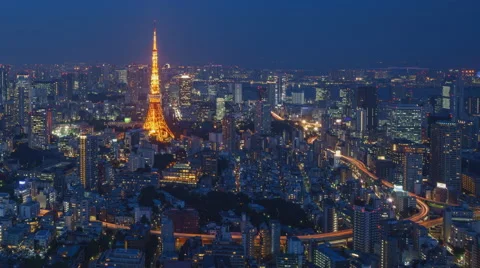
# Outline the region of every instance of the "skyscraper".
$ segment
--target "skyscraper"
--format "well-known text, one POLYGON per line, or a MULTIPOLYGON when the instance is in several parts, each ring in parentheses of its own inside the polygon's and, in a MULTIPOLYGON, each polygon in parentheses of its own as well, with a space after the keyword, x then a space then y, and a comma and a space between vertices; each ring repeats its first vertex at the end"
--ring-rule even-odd
POLYGON ((162 256, 167 258, 172 257, 174 256, 175 252, 175 246, 174 229, 173 222, 170 218, 166 217, 162 217, 161 224, 161 252, 162 256))
POLYGON ((403 190, 411 192, 414 192, 415 184, 421 183, 423 178, 422 173, 423 172, 424 156, 426 152, 426 148, 422 145, 416 144, 408 140, 397 140, 392 143, 392 147, 389 153, 389 157, 395 164, 395 179, 394 183, 398 183, 403 185, 403 190))
POLYGON ((192 91, 192 78, 188 75, 181 75, 179 81, 180 85, 179 90, 179 101, 180 107, 185 108, 187 108, 191 106, 192 91))
POLYGON ((80 179, 83 186, 87 191, 93 190, 97 190, 98 168, 98 144, 96 136, 88 135, 81 135, 79 144, 80 172, 80 179))
POLYGON ((338 231, 338 222, 336 209, 333 200, 329 199, 326 199, 322 201, 323 214, 322 231, 325 233, 338 231))
POLYGON ((280 245, 281 231, 281 227, 280 222, 276 220, 272 220, 271 222, 270 220, 270 224, 271 244, 271 254, 274 256, 279 253, 280 253, 280 245))
POLYGON ((241 83, 236 83, 234 87, 234 103, 237 104, 241 104, 243 101, 243 88, 241 83))
POLYGON ((404 104, 393 104, 388 106, 388 112, 387 135, 392 139, 407 139, 412 141, 416 143, 421 143, 422 139, 422 109, 418 105, 404 104))
POLYGON ((375 243, 378 242, 380 233, 379 234, 378 226, 380 215, 378 211, 366 209, 365 207, 355 206, 354 208, 353 231, 353 249, 365 253, 373 253, 375 243))
POLYGON ((255 109, 255 113, 254 124, 255 132, 260 134, 263 135, 269 135, 271 132, 271 120, 272 122, 271 115, 272 108, 269 103, 262 101, 257 101, 255 109))
POLYGON ((52 112, 50 109, 46 109, 40 108, 42 109, 37 109, 30 113, 29 120, 29 133, 28 140, 30 148, 43 150, 47 148, 51 138, 52 126, 52 112))
POLYGON ((149 99, 149 105, 146 119, 143 127, 148 133, 152 137, 156 140, 160 142, 167 142, 174 138, 174 134, 170 129, 166 122, 163 114, 162 97, 160 90, 160 82, 158 64, 158 56, 156 40, 156 28, 153 35, 152 67, 150 90, 149 99))
POLYGON ((216 98, 216 112, 215 119, 219 121, 223 120, 223 119, 225 115, 225 99, 223 98, 216 98))
POLYGON ((365 109, 366 114, 366 118, 367 122, 366 123, 367 131, 373 131, 377 129, 378 123, 378 89, 373 86, 365 86, 357 88, 357 107, 365 109))
POLYGON ((22 127, 26 127, 28 122, 28 114, 31 110, 30 104, 30 100, 31 82, 28 74, 18 74, 15 83, 15 87, 10 90, 9 99, 13 101, 13 106, 12 113, 14 121, 22 127))
POLYGON ((0 65, 0 104, 4 105, 7 100, 7 95, 8 81, 9 67, 5 65, 0 65))
POLYGON ((229 114, 228 114, 223 118, 222 123, 222 133, 225 149, 226 150, 230 152, 236 149, 235 146, 236 142, 235 139, 236 135, 235 128, 235 119, 233 115, 229 114))
POLYGON ((431 151, 431 160, 430 177, 433 183, 445 183, 450 193, 455 193, 457 197, 461 192, 461 142, 460 131, 458 128, 456 123, 443 121, 439 121, 432 126, 431 151))

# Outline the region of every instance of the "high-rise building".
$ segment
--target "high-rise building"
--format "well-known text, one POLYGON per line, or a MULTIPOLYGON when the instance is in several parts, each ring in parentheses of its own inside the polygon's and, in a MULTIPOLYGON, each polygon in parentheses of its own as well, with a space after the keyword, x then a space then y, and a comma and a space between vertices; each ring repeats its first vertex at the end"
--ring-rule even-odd
POLYGON ((469 116, 479 116, 480 114, 480 97, 470 96, 469 98, 468 96, 467 107, 467 111, 469 116))
POLYGON ((430 177, 433 183, 445 183, 449 192, 458 195, 461 191, 461 142, 460 131, 456 123, 443 121, 439 121, 432 126, 431 149, 431 160, 430 177))
POLYGON ((403 190, 410 192, 414 192, 415 184, 421 184, 423 178, 422 173, 423 175, 424 156, 426 153, 426 148, 422 145, 414 143, 408 140, 396 140, 392 143, 392 147, 387 154, 395 165, 394 183, 403 184, 403 190))
POLYGON ((225 115, 225 99, 223 98, 217 98, 216 101, 216 116, 215 114, 216 120, 220 121, 223 120, 223 119, 225 115))
POLYGON ((193 79, 188 75, 181 75, 179 79, 179 85, 180 83, 179 90, 179 101, 180 107, 185 108, 187 108, 191 106, 192 91, 192 85, 193 79))
POLYGON ((329 92, 326 88, 322 87, 317 87, 316 89, 315 87, 316 93, 315 101, 324 101, 329 99, 329 92))
POLYGON ((230 152, 236 149, 236 142, 235 119, 233 115, 232 114, 228 114, 223 118, 222 123, 222 133, 224 144, 225 150, 230 152))
POLYGON ((281 227, 280 222, 276 220, 272 220, 269 225, 270 229, 271 239, 271 254, 274 256, 279 253, 280 253, 280 245, 281 231, 281 227))
POLYGON ((0 65, 0 104, 5 104, 5 103, 7 100, 7 91, 9 84, 8 85, 9 66, 4 65, 0 65))
POLYGON ((269 135, 271 132, 271 123, 272 119, 271 115, 272 107, 269 103, 262 101, 257 101, 255 108, 254 128, 256 133, 258 133, 262 135, 269 135))
POLYGON ((161 238, 160 236, 161 244, 161 252, 162 256, 167 258, 169 257, 173 257, 175 254, 175 247, 174 228, 173 221, 167 217, 162 217, 161 224, 161 238))
POLYGON ((305 100, 304 93, 303 91, 298 91, 296 92, 292 92, 292 103, 294 104, 301 105, 305 104, 305 100))
POLYGON ((392 139, 408 139, 416 143, 421 143, 422 139, 422 109, 418 105, 406 104, 393 104, 388 106, 388 112, 387 135, 392 139))
POLYGON ((170 129, 164 117, 163 112, 162 97, 160 89, 160 81, 158 63, 158 56, 156 40, 156 30, 155 28, 153 38, 152 63, 152 68, 150 88, 149 101, 149 105, 146 118, 144 124, 143 128, 147 131, 149 136, 153 137, 156 141, 163 142, 168 142, 174 138, 174 134, 170 129))
POLYGON ((451 93, 450 100, 450 105, 451 113, 454 119, 456 120, 460 120, 465 119, 465 103, 464 88, 464 84, 463 80, 461 76, 460 75, 457 79, 450 84, 450 90, 451 88, 450 95, 451 93))
POLYGON ((245 257, 246 259, 253 258, 255 253, 255 241, 256 231, 254 227, 252 226, 246 226, 246 227, 242 232, 242 240, 244 251, 245 257))
POLYGON ((43 150, 47 148, 51 138, 52 132, 53 121, 52 110, 50 109, 45 109, 37 109, 30 113, 29 120, 29 133, 28 140, 30 148, 43 150))
POLYGON ((279 105, 283 104, 285 102, 286 98, 287 84, 288 83, 287 76, 284 74, 280 74, 282 75, 278 75, 276 80, 278 92, 277 96, 278 96, 277 100, 278 99, 276 104, 279 105))
POLYGON ((377 129, 378 123, 378 88, 371 86, 365 86, 357 88, 357 107, 364 109, 366 114, 366 123, 367 131, 373 131, 377 129))
POLYGON ((313 261, 316 267, 343 268, 349 267, 349 263, 348 259, 347 259, 334 250, 326 244, 322 244, 315 248, 314 255, 314 259, 313 261))
POLYGON ((338 223, 337 212, 333 200, 329 199, 325 199, 322 203, 323 212, 322 225, 322 229, 324 233, 334 232, 338 231, 338 223))
POLYGON ((236 83, 234 87, 234 103, 237 104, 241 104, 243 101, 243 88, 241 83, 236 83))
POLYGON ((15 87, 11 89, 8 97, 12 102, 13 106, 12 113, 13 118, 16 123, 23 127, 26 127, 28 123, 28 114, 31 110, 30 104, 31 84, 30 79, 28 74, 18 74, 15 83, 15 87))
POLYGON ((265 101, 271 105, 271 107, 275 107, 278 101, 278 85, 274 82, 268 82, 264 92, 262 92, 263 96, 261 96, 261 99, 265 101))
POLYGON ((356 206, 354 208, 353 231, 353 249, 365 253, 373 253, 375 243, 378 242, 380 234, 378 230, 378 225, 380 217, 379 211, 375 210, 371 210, 364 207, 356 206))
POLYGON ((98 144, 96 136, 88 135, 81 135, 79 144, 80 172, 80 179, 84 189, 88 191, 97 189, 98 171, 98 144))
POLYGON ((39 108, 44 105, 55 104, 55 101, 60 91, 60 82, 55 80, 50 81, 34 81, 33 86, 32 99, 31 97, 32 104, 35 108, 39 108))
POLYGON ((471 268, 480 267, 480 234, 476 234, 471 244, 470 253, 471 251, 470 258, 470 266, 471 268))

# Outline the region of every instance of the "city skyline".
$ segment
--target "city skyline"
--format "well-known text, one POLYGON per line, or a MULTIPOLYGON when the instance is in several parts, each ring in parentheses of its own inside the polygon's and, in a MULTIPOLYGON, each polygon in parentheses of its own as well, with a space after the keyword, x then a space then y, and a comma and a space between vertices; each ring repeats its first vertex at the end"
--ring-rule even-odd
POLYGON ((131 267, 135 268, 208 267, 240 268, 363 267, 381 268, 408 267, 480 267, 480 75, 473 18, 479 1, 352 1, 241 1, 144 1, 108 0, 78 4, 53 0, 43 3, 26 0, 20 4, 5 2, 0 13, 0 36, 8 37, 0 42, 0 267, 131 267), (60 64, 10 64, 8 58, 19 62, 46 60, 60 64))
POLYGON ((207 4, 190 1, 186 3, 168 3, 149 1, 133 4, 126 1, 102 2, 84 1, 80 7, 56 1, 38 4, 33 1, 4 3, 2 9, 6 11, 0 21, 5 26, 0 29, 0 36, 9 36, 0 45, 0 50, 8 52, 0 54, 0 62, 12 64, 82 62, 94 63, 103 62, 122 64, 133 62, 147 63, 149 55, 145 52, 149 44, 144 37, 149 35, 146 30, 153 20, 159 21, 159 62, 186 65, 203 65, 209 63, 244 66, 250 68, 274 68, 323 70, 339 68, 373 68, 389 66, 419 66, 433 68, 475 68, 479 58, 476 47, 479 41, 475 34, 475 17, 473 12, 480 4, 472 0, 459 2, 430 1, 410 1, 398 3, 345 1, 338 3, 325 3, 321 1, 308 1, 292 4, 288 1, 275 1, 231 3, 216 1, 207 4))

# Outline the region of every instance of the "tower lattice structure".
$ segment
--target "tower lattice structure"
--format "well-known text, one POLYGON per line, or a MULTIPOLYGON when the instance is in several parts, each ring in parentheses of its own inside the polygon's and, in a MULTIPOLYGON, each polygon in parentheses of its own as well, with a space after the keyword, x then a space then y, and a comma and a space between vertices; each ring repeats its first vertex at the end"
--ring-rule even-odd
POLYGON ((158 64, 158 54, 156 40, 156 29, 154 29, 153 38, 152 62, 151 75, 151 79, 149 99, 149 105, 146 119, 143 126, 146 131, 148 131, 149 136, 160 142, 168 142, 174 138, 174 134, 170 129, 167 124, 164 117, 162 107, 162 101, 160 89, 160 82, 158 64))

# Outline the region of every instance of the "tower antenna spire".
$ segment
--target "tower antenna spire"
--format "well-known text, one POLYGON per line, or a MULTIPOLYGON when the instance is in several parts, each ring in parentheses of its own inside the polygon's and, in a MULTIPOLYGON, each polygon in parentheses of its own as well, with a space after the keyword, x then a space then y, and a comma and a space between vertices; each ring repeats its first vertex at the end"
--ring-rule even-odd
POLYGON ((152 56, 151 78, 149 100, 149 106, 145 122, 144 123, 144 129, 148 131, 149 136, 153 137, 156 140, 162 142, 167 142, 174 138, 174 134, 173 133, 168 126, 163 115, 162 98, 160 90, 160 80, 158 64, 158 56, 156 34, 156 21, 154 21, 153 43, 152 56))

